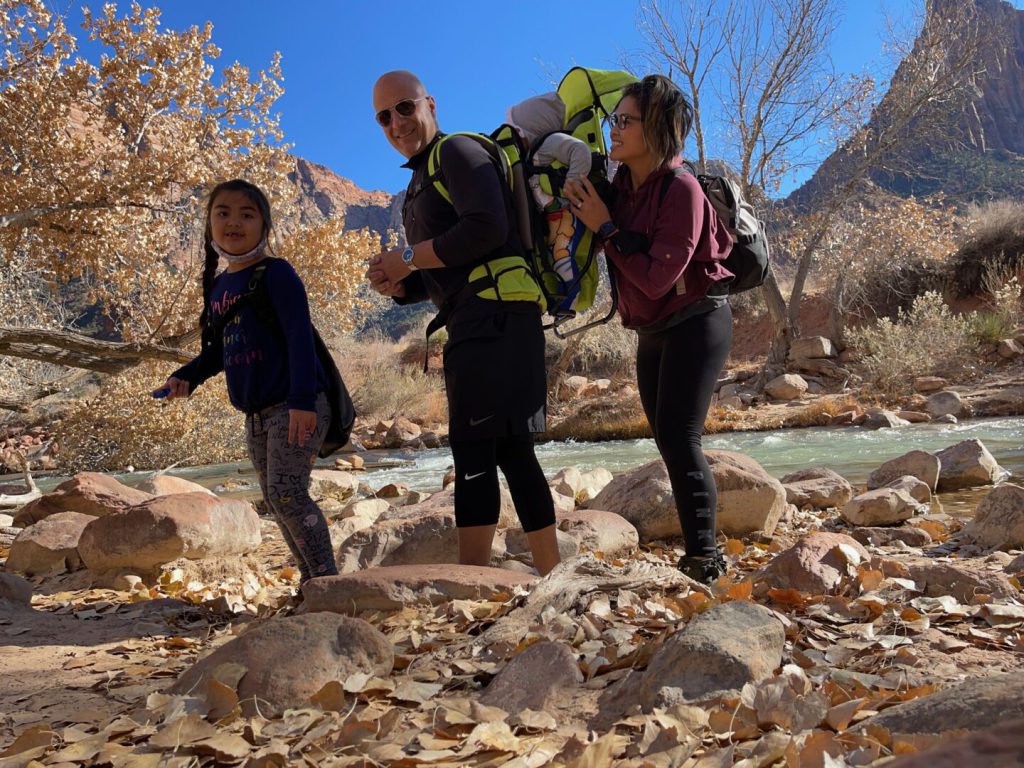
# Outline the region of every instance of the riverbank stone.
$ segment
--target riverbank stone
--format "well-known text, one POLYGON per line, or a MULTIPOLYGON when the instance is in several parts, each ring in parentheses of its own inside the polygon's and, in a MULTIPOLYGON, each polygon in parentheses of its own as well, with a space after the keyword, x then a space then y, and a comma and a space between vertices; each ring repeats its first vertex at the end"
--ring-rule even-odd
POLYGON ((142 576, 158 571, 160 566, 178 559, 198 560, 213 557, 229 557, 254 551, 261 543, 260 519, 250 503, 244 501, 218 498, 204 493, 188 493, 155 497, 125 511, 94 519, 82 533, 78 548, 83 562, 96 576, 98 583, 104 583, 116 573, 126 571, 142 576))
POLYGON ((96 517, 75 512, 61 512, 48 516, 21 531, 12 543, 5 566, 7 570, 32 576, 45 576, 78 570, 82 565, 78 550, 79 543, 84 530, 96 517))
POLYGON ((934 418, 936 418, 947 415, 960 416, 963 409, 963 404, 961 396, 955 391, 947 390, 934 393, 929 396, 926 403, 925 408, 928 414, 934 418))
POLYGON ((960 442, 934 453, 941 465, 937 488, 939 492, 958 490, 966 488, 993 484, 1003 474, 1003 470, 980 440, 973 439, 960 442))
POLYGON ((98 517, 126 510, 151 498, 151 494, 132 488, 107 475, 93 472, 82 472, 62 483, 53 491, 19 509, 14 517, 16 526, 25 527, 56 513, 73 512, 98 517))
POLYGON ((888 410, 876 408, 867 409, 865 413, 866 417, 861 426, 866 429, 873 430, 909 426, 910 422, 901 418, 893 412, 888 410))
POLYGON ((1024 488, 1018 485, 1006 483, 991 490, 979 505, 974 517, 965 527, 965 534, 981 546, 987 548, 1012 549, 1024 549, 1024 488))
POLYGON ((826 337, 818 336, 795 338, 791 343, 788 355, 790 359, 810 359, 835 358, 838 354, 832 341, 826 337))
POLYGON ((840 515, 843 520, 855 526, 879 526, 894 525, 910 518, 920 511, 920 506, 916 499, 905 491, 892 488, 881 488, 860 494, 852 498, 841 510, 840 515))
POLYGON ((635 527, 623 517, 615 513, 596 509, 582 509, 559 515, 556 522, 559 532, 563 532, 575 540, 580 551, 602 552, 606 557, 621 557, 632 553, 639 545, 639 535, 635 527))
POLYGON ((33 592, 33 588, 31 583, 25 579, 12 573, 0 571, 0 601, 6 601, 15 605, 30 606, 33 592))
POLYGON ((786 491, 788 502, 799 507, 810 507, 814 509, 824 509, 844 506, 854 495, 853 487, 847 480, 832 470, 825 467, 809 467, 784 476, 781 481, 786 491))
POLYGON ((877 562, 885 576, 905 578, 914 581, 918 590, 926 597, 941 597, 948 594, 964 604, 974 604, 979 596, 989 596, 995 599, 1019 599, 1020 593, 1009 579, 1004 571, 996 566, 984 566, 976 558, 951 561, 945 561, 918 555, 902 553, 897 557, 881 557, 877 562))
POLYGON ((517 589, 527 588, 539 580, 536 576, 516 573, 497 568, 452 564, 422 564, 371 568, 354 573, 310 579, 303 586, 303 612, 327 611, 347 615, 358 615, 367 611, 394 611, 410 605, 437 605, 455 600, 489 600, 499 595, 512 593, 517 589))
POLYGON ((798 374, 783 374, 769 381, 765 386, 765 394, 776 400, 790 401, 801 397, 808 389, 808 382, 798 374))
POLYGON ((212 491, 199 484, 186 479, 166 474, 158 474, 145 479, 136 486, 138 490, 157 496, 196 492, 215 495, 212 491))
POLYGON ((944 739, 936 746, 923 751, 899 756, 885 763, 886 768, 964 768, 968 766, 984 766, 988 768, 1018 768, 1024 764, 1024 719, 999 722, 995 727, 969 734, 960 738, 944 739))
POLYGON ((986 730, 994 723, 1024 718, 1024 697, 1020 696, 1021 684, 1019 672, 971 678, 926 696, 896 705, 863 721, 859 727, 866 729, 875 726, 883 727, 894 736, 986 730))
POLYGON ((914 450, 885 462, 870 474, 867 483, 867 489, 872 490, 880 488, 904 476, 912 476, 927 484, 930 490, 934 491, 937 487, 941 466, 940 459, 934 454, 919 450, 914 450))
POLYGON ((785 641, 783 626, 770 610, 751 602, 739 600, 717 605, 693 617, 684 629, 669 637, 651 659, 645 671, 637 671, 605 690, 599 700, 599 723, 608 724, 638 706, 645 713, 679 704, 707 701, 738 692, 745 684, 769 678, 780 665, 785 641))
POLYGON ((184 672, 169 690, 175 694, 205 691, 209 682, 230 669, 237 674, 237 668, 224 665, 240 665, 244 670, 236 688, 243 716, 279 717, 286 709, 311 707, 311 697, 332 680, 344 683, 352 674, 362 673, 386 678, 393 670, 394 656, 392 645, 383 634, 365 621, 328 612, 316 612, 298 616, 271 619, 249 630, 215 650, 184 672))
POLYGON ((849 532, 852 537, 862 544, 879 547, 888 546, 900 542, 909 547, 920 548, 928 546, 933 542, 932 537, 925 530, 911 526, 898 526, 896 527, 855 527, 849 532))
POLYGON ((773 558, 762 570, 763 578, 774 587, 782 589, 791 589, 810 594, 822 594, 831 593, 849 582, 856 574, 856 567, 870 559, 870 555, 860 542, 845 534, 817 531, 806 534, 793 546, 773 558))
POLYGON ((540 711, 546 710, 561 691, 573 689, 583 682, 583 677, 572 651, 564 644, 545 639, 532 644, 512 658, 490 683, 480 696, 480 702, 487 706, 497 707, 513 715, 525 709, 540 711))
POLYGON ((886 484, 884 488, 905 492, 920 504, 930 504, 932 498, 932 494, 928 484, 911 475, 906 475, 886 484))

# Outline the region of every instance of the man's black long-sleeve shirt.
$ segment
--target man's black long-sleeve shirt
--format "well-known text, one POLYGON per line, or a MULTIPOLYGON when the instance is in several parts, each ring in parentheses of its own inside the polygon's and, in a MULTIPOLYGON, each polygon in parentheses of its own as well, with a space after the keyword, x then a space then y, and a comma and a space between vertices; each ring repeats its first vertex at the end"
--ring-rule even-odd
POLYGON ((403 208, 403 220, 407 240, 411 245, 433 238, 434 251, 446 267, 418 270, 405 278, 406 296, 400 303, 410 303, 429 299, 439 307, 455 298, 466 285, 472 269, 490 259, 510 255, 523 255, 504 182, 495 160, 479 142, 467 136, 455 135, 447 138, 441 146, 439 154, 440 177, 451 199, 451 203, 445 200, 428 177, 428 159, 436 144, 445 135, 439 132, 426 148, 403 165, 413 171, 403 208))

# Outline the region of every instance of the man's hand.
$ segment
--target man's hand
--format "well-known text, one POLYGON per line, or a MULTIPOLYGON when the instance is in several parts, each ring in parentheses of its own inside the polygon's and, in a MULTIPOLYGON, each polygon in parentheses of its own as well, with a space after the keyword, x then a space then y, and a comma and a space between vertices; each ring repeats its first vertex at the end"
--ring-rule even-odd
POLYGON ((383 295, 401 298, 405 296, 405 287, 402 281, 410 272, 402 260, 402 248, 385 251, 371 258, 370 263, 366 276, 370 282, 371 288, 383 295))
POLYGON ((317 415, 315 411, 310 411, 294 409, 289 409, 289 421, 288 442, 291 446, 297 443, 299 447, 304 447, 306 441, 312 437, 317 425, 317 415))

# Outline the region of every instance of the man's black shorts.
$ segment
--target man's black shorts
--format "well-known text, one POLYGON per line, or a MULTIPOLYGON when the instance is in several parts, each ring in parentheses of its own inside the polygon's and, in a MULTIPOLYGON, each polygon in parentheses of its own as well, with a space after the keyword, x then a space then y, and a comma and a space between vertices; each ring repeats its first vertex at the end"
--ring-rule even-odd
POLYGON ((449 437, 458 440, 474 440, 545 431, 546 381, 544 354, 544 337, 539 309, 533 304, 520 302, 501 304, 482 300, 454 310, 448 325, 449 338, 444 349, 444 368, 449 414, 449 437))

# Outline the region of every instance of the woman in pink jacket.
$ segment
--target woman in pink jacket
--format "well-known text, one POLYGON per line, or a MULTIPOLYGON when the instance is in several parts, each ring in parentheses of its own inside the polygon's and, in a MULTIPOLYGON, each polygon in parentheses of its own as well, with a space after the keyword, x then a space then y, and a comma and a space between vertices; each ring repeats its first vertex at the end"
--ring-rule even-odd
POLYGON ((579 218, 601 238, 618 291, 618 310, 624 325, 638 331, 637 382, 645 413, 668 471, 685 541, 685 551, 678 568, 699 581, 710 584, 725 571, 725 563, 715 540, 716 491, 714 479, 702 449, 701 439, 716 380, 730 352, 733 320, 727 298, 727 283, 733 276, 721 263, 731 250, 731 240, 693 175, 679 171, 679 157, 692 122, 692 109, 683 92, 667 77, 652 75, 628 87, 612 116, 610 158, 621 163, 612 184, 616 195, 610 211, 586 179, 568 189, 579 218))

